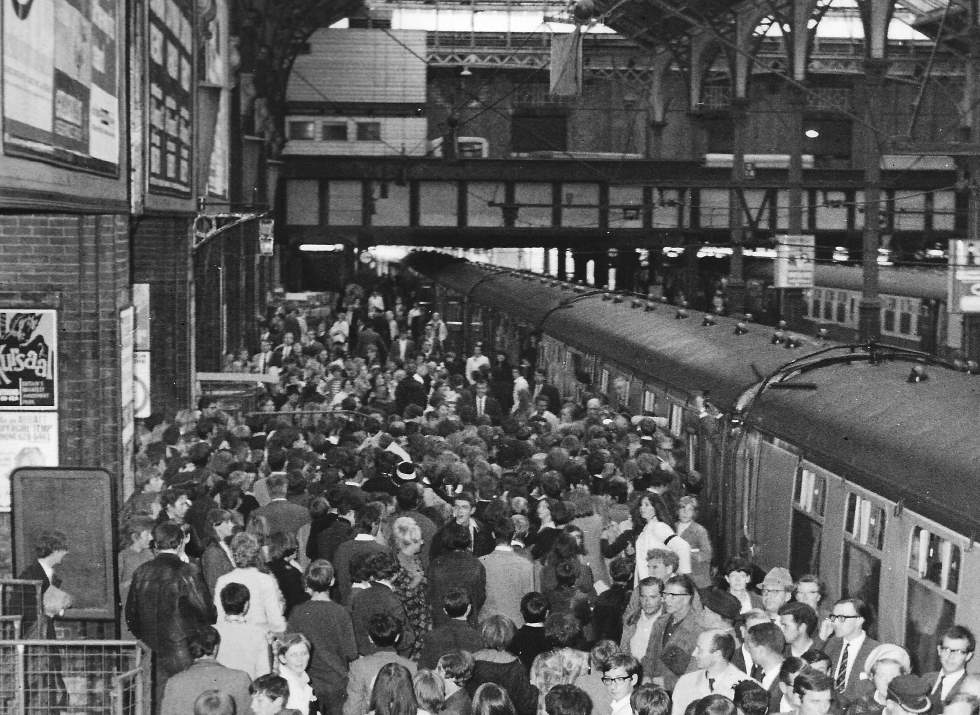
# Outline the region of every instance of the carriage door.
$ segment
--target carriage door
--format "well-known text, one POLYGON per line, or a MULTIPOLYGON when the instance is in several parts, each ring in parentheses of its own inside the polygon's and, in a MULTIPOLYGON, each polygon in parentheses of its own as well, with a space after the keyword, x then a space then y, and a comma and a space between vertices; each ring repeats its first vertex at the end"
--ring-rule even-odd
POLYGON ((448 334, 443 347, 443 352, 450 350, 455 351, 457 355, 465 356, 467 353, 463 350, 464 344, 464 324, 463 320, 465 304, 461 300, 446 297, 442 305, 444 313, 442 318, 446 325, 448 334))

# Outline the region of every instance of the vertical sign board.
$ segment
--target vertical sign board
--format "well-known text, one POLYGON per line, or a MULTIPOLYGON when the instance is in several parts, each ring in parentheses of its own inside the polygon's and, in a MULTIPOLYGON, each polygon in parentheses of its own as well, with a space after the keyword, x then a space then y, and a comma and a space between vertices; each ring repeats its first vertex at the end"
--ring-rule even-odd
POLYGON ((947 345, 952 348, 961 348, 963 344, 963 324, 962 315, 980 313, 980 241, 954 239, 949 242, 949 261, 947 309, 950 315, 948 323, 947 345))
POLYGON ((228 66, 229 39, 230 35, 228 4, 227 0, 218 0, 214 3, 215 16, 210 26, 210 33, 206 40, 204 56, 205 66, 203 74, 207 83, 222 87, 215 127, 214 139, 210 158, 207 190, 209 195, 228 199, 229 181, 230 113, 231 101, 228 66))
POLYGON ((118 176, 120 152, 120 38, 123 23, 119 0, 63 0, 59 2, 12 0, 2 3, 2 58, 3 100, 2 116, 4 153, 53 163, 108 176, 118 176))
POLYGON ((148 112, 149 190, 153 192, 188 197, 191 193, 192 173, 192 113, 193 93, 192 78, 193 20, 190 0, 150 0, 147 14, 148 60, 147 71, 149 96, 147 104, 148 112))
POLYGON ((815 236, 780 236, 777 242, 774 281, 774 288, 808 288, 814 286, 815 252, 815 236))
POLYGON ((17 574, 33 561, 33 546, 39 534, 45 530, 58 530, 67 534, 70 551, 56 570, 63 580, 62 588, 74 596, 73 606, 66 614, 67 618, 111 620, 115 618, 115 583, 113 543, 114 526, 113 522, 111 478, 105 470, 31 467, 21 467, 12 474, 13 501, 14 505, 12 520, 14 568, 17 574))
POLYGON ((143 419, 149 417, 151 413, 151 400, 150 387, 151 383, 150 362, 151 349, 150 332, 150 284, 141 283, 132 285, 133 305, 135 312, 133 370, 134 383, 133 388, 134 418, 143 419))
POLYGON ((56 466, 59 460, 57 366, 57 311, 49 309, 0 309, 0 511, 11 511, 10 473, 18 467, 43 465, 56 466))
POLYGON ((121 454, 122 498, 127 499, 134 489, 134 438, 135 432, 134 409, 134 337, 135 311, 132 306, 120 311, 119 323, 120 361, 120 423, 121 431, 120 436, 122 452, 121 454))

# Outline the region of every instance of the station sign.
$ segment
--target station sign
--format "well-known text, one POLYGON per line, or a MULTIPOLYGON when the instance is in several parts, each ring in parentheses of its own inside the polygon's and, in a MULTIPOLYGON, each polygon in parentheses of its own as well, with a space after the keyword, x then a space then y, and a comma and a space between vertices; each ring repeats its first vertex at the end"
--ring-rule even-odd
POLYGON ((780 236, 777 241, 774 277, 774 288, 806 288, 813 287, 814 283, 815 251, 815 237, 811 235, 801 235, 797 236, 780 236))

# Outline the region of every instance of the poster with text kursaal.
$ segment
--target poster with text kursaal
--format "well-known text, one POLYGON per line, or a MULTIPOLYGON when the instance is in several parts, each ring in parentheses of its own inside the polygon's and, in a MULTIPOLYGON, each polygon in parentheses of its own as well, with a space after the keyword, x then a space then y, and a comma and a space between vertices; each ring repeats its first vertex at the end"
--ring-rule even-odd
POLYGON ((57 323, 55 310, 0 309, 0 410, 57 410, 56 364, 57 360, 57 323))
POLYGON ((6 154, 41 160, 110 176, 118 176, 120 147, 120 68, 119 45, 120 17, 118 0, 2 0, 3 149, 6 154))

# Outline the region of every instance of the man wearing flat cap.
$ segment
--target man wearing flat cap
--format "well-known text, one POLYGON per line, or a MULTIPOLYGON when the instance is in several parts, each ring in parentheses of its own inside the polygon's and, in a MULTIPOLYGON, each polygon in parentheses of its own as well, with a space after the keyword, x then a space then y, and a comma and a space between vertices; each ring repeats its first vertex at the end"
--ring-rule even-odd
POLYGON ((902 675, 893 679, 888 687, 887 699, 884 710, 884 715, 904 715, 909 714, 920 715, 929 711, 931 707, 930 690, 931 682, 928 678, 912 675, 902 675))
POLYGON ((779 624, 779 609, 791 600, 795 584, 790 572, 784 567, 775 567, 768 572, 760 586, 762 597, 763 607, 772 622, 779 624))

